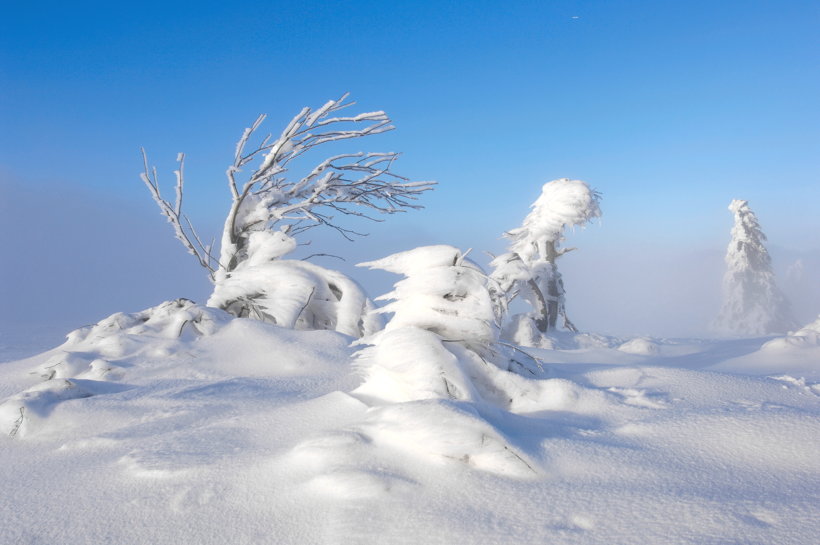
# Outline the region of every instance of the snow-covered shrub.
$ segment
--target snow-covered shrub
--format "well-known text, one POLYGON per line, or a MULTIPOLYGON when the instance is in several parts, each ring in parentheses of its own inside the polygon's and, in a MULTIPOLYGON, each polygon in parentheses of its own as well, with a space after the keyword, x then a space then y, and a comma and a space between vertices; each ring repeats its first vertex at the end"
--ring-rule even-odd
POLYGON ((90 343, 97 345, 103 340, 114 337, 140 336, 153 338, 176 339, 189 332, 198 335, 212 335, 232 318, 224 312, 197 304, 187 299, 176 299, 136 313, 116 313, 91 326, 80 328, 69 333, 64 347, 75 347, 90 343))
POLYGON ((280 259, 275 249, 288 250, 296 245, 294 240, 282 232, 255 232, 251 237, 251 257, 239 264, 236 269, 217 282, 207 305, 224 309, 237 316, 257 319, 294 329, 321 329, 334 330, 347 335, 358 337, 372 333, 381 328, 382 322, 379 316, 371 312, 375 307, 357 283, 342 273, 324 268, 306 261, 280 259), (256 252, 254 243, 258 238, 279 237, 275 244, 260 244, 256 252))
POLYGON ((358 345, 368 345, 356 354, 356 365, 365 380, 353 393, 376 407, 362 429, 376 441, 402 448, 416 449, 406 438, 424 442, 418 446, 423 453, 443 459, 454 458, 488 471, 525 476, 538 473, 534 465, 497 430, 480 416, 481 410, 488 407, 509 409, 538 396, 536 383, 520 375, 543 376, 543 371, 535 360, 498 342, 500 310, 489 293, 491 281, 479 267, 455 247, 444 245, 417 248, 360 265, 404 275, 391 292, 379 298, 390 302, 378 311, 393 315, 383 330, 357 341, 358 345), (398 436, 406 437, 404 442, 395 443, 398 436))
POLYGON ((565 305, 565 292, 562 277, 557 268, 556 259, 575 248, 561 248, 566 227, 582 226, 601 215, 599 205, 600 195, 584 182, 578 180, 560 179, 544 184, 540 197, 533 203, 531 212, 525 218, 522 226, 504 234, 511 240, 509 251, 495 258, 492 263, 492 277, 495 282, 493 297, 504 305, 519 297, 529 303, 533 311, 525 314, 514 316, 505 329, 505 338, 524 346, 544 346, 550 343, 543 336, 549 331, 555 330, 560 316, 566 329, 574 332, 578 331, 567 316, 565 305))
POLYGON ((535 375, 541 373, 535 362, 498 343, 500 317, 489 291, 490 280, 476 263, 470 261, 459 249, 446 245, 417 248, 360 265, 404 275, 404 279, 395 284, 393 291, 377 299, 391 301, 377 312, 394 314, 382 331, 361 340, 361 344, 369 345, 358 353, 357 364, 365 376, 365 381, 356 392, 382 401, 397 402, 437 398, 476 402, 482 400, 509 399, 496 383, 496 379, 510 370, 535 375))
POLYGON ((304 108, 289 123, 278 138, 272 140, 270 135, 251 145, 265 116, 260 116, 243 134, 237 143, 233 161, 226 171, 231 201, 224 225, 218 257, 211 244, 205 244, 182 211, 184 188, 184 154, 179 154, 174 204, 161 197, 156 169, 151 169, 143 151, 145 169, 141 177, 153 198, 174 229, 175 236, 205 269, 216 287, 209 302, 236 315, 268 320, 290 327, 331 328, 358 336, 370 329, 362 320, 362 308, 367 306, 359 287, 339 273, 313 266, 290 263, 278 267, 270 264, 296 248, 295 236, 316 226, 330 226, 347 238, 360 234, 342 225, 334 216, 347 215, 371 219, 370 214, 388 214, 421 207, 414 202, 422 193, 431 189, 435 182, 411 182, 391 170, 398 153, 337 153, 319 162, 301 177, 291 177, 288 172, 300 158, 322 144, 383 133, 394 128, 384 111, 367 112, 351 116, 338 115, 340 111, 353 105, 345 95, 316 109, 304 108), (288 274, 300 278, 294 281, 294 294, 282 288, 281 279, 288 274), (255 161, 258 167, 244 176, 243 170, 255 161), (293 305, 305 305, 302 311, 293 310, 293 305))
POLYGON ((753 211, 749 207, 747 201, 735 199, 728 207, 734 215, 734 223, 731 233, 731 239, 725 259, 727 268, 723 281, 723 306, 713 326, 717 332, 728 335, 762 335, 774 333, 783 333, 798 326, 791 315, 789 302, 777 286, 771 264, 771 259, 765 245, 766 238, 753 211))

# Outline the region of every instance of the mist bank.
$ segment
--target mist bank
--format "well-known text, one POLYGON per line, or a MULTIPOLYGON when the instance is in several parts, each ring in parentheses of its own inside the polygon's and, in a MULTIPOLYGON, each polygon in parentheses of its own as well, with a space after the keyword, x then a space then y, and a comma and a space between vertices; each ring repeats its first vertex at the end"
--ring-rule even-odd
MULTIPOLYGON (((171 230, 136 183, 123 195, 95 192, 57 184, 25 183, 7 177, 0 181, 0 240, 7 260, 0 272, 0 293, 5 311, 0 317, 1 342, 9 347, 31 343, 40 349, 60 343, 66 332, 120 311, 133 312, 181 296, 203 303, 212 289, 204 273, 173 238, 171 230)), ((681 242, 681 235, 666 244, 655 238, 629 237, 607 223, 570 233, 565 245, 579 247, 558 260, 567 292, 567 311, 581 330, 624 336, 692 337, 710 335, 709 325, 719 309, 727 232, 715 233, 714 241, 681 242)), ((489 214, 484 222, 453 221, 443 225, 434 224, 424 211, 359 226, 371 235, 349 242, 333 231, 312 230, 304 234, 304 243, 292 257, 299 259, 312 255, 315 263, 344 272, 362 284, 372 298, 387 292, 398 277, 386 272, 360 269, 354 265, 422 245, 449 244, 472 250, 469 257, 486 267, 491 258, 484 252, 501 253, 507 243, 499 237, 505 227, 489 214)), ((791 300, 798 323, 809 323, 820 311, 820 249, 791 248, 773 243, 769 245, 780 287, 791 300)), ((218 233, 219 221, 205 222, 203 232, 218 233)))

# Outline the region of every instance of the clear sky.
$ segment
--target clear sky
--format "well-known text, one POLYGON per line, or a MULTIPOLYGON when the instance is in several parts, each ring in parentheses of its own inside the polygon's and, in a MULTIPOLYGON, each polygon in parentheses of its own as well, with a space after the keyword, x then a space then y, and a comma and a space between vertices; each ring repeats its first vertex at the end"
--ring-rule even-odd
MULTIPOLYGON (((731 218, 726 208, 732 198, 747 198, 764 226, 779 272, 802 258, 809 275, 788 286, 802 320, 820 312, 820 213, 820 3, 814 1, 543 1, 531 2, 81 2, 5 3, 0 27, 0 242, 3 247, 3 324, 50 321, 68 329, 115 311, 134 311, 178 295, 205 300, 209 284, 174 240, 138 178, 142 145, 170 183, 177 151, 187 152, 188 211, 202 231, 216 233, 229 201, 223 175, 240 132, 260 113, 269 113, 267 128, 275 133, 304 105, 316 106, 349 90, 363 110, 385 109, 398 129, 359 145, 370 151, 403 151, 397 170, 413 178, 439 180, 440 186, 424 198, 425 209, 371 227, 372 237, 352 244, 317 232, 311 250, 341 254, 354 263, 430 242, 500 252, 499 234, 519 224, 545 181, 561 177, 584 179, 603 193, 602 224, 571 235, 567 243, 581 247, 562 262, 572 319, 583 328, 620 333, 685 334, 699 332, 714 312, 731 218)), ((359 276, 377 296, 393 279, 359 276)))

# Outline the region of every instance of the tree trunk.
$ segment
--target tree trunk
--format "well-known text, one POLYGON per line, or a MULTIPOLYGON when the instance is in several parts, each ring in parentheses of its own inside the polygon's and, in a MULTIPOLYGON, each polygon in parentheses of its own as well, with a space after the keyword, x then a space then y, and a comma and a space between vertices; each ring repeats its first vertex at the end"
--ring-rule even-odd
POLYGON ((535 319, 535 325, 539 332, 546 333, 548 329, 549 319, 549 310, 547 302, 541 290, 534 279, 530 279, 528 283, 535 296, 537 306, 536 311, 539 316, 540 317, 535 319))

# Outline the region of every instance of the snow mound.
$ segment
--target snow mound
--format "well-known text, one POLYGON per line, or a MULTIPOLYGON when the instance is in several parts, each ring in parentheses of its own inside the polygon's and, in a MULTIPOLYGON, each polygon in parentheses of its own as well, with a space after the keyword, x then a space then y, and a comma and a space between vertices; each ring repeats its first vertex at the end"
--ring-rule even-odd
POLYGON ((774 339, 764 344, 761 349, 764 350, 779 350, 797 348, 815 347, 820 346, 820 315, 816 320, 795 332, 791 332, 785 336, 774 339))
POLYGON ((660 351, 659 345, 651 339, 643 337, 639 337, 629 340, 618 346, 618 350, 626 353, 639 355, 652 356, 657 355, 660 351))
POLYGON ((179 343, 203 336, 213 335, 233 318, 221 310, 204 307, 185 299, 177 299, 137 313, 116 313, 93 325, 78 329, 68 334, 66 342, 31 373, 44 381, 0 403, 0 430, 11 436, 25 437, 33 422, 40 421, 49 415, 56 405, 64 401, 121 391, 129 387, 118 383, 128 377, 130 364, 128 360, 137 356, 166 358, 177 352, 179 343))
MULTIPOLYGON (((659 340, 661 352, 651 360, 613 348, 528 351, 552 363, 545 372, 520 349, 494 345, 481 352, 417 326, 379 332, 379 341, 355 355, 349 337, 333 331, 296 331, 177 300, 135 315, 117 315, 73 334, 71 342, 38 358, 0 365, 0 384, 6 386, 0 416, 10 439, 0 437, 0 478, 15 508, 2 510, 1 543, 275 543, 284 545, 308 543, 575 543, 636 545, 643 543, 813 543, 820 529, 817 515, 820 435, 820 390, 817 383, 788 371, 772 377, 718 373, 706 368, 717 361, 755 357, 779 365, 786 352, 758 350, 765 338, 680 344, 659 340), (385 350, 369 362, 357 361, 369 349, 385 350), (59 353, 63 362, 50 369, 40 364, 59 353), (134 533, 134 521, 150 521, 134 533), (350 370, 359 365, 365 381, 350 370)), ((813 348, 790 351, 816 366, 813 348)))
POLYGON ((481 417, 473 405, 443 400, 428 400, 409 403, 393 404, 375 409, 364 424, 360 426, 376 445, 392 448, 438 464, 449 461, 457 461, 483 471, 522 478, 532 478, 542 474, 539 464, 518 448, 494 426, 481 417))
POLYGON ((587 332, 575 332, 559 330, 552 330, 545 334, 540 333, 535 327, 531 319, 526 315, 519 314, 514 316, 511 322, 506 325, 501 337, 510 339, 519 346, 550 350, 604 349, 615 348, 624 343, 622 340, 616 337, 587 332))
POLYGON ((307 261, 258 259, 254 258, 242 263, 236 270, 219 279, 208 302, 209 306, 223 308, 238 317, 249 317, 291 329, 310 330, 331 330, 355 337, 370 334, 382 328, 382 322, 378 314, 374 313, 375 307, 363 290, 355 281, 340 272, 324 268, 307 261))
POLYGON ((128 343, 129 339, 134 340, 138 337, 144 340, 173 340, 189 336, 211 335, 225 325, 231 318, 228 314, 218 309, 201 306, 187 299, 176 299, 136 313, 116 313, 93 325, 78 329, 68 334, 66 343, 60 347, 67 350, 76 351, 91 347, 114 357, 127 353, 129 346, 135 346, 135 343, 128 343))

